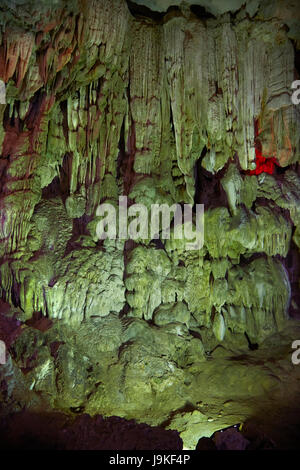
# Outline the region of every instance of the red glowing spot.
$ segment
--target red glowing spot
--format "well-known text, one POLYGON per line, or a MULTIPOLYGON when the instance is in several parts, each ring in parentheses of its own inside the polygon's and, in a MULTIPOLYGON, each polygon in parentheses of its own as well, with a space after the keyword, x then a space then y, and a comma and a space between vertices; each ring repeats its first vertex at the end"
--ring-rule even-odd
POLYGON ((273 174, 275 166, 276 164, 277 166, 277 162, 275 157, 267 158, 263 156, 260 150, 256 148, 255 151, 256 157, 255 164, 256 162, 256 167, 254 170, 250 170, 249 169, 248 174, 253 175, 258 175, 264 172, 266 173, 273 174))
POLYGON ((253 170, 248 170, 246 174, 254 175, 258 175, 264 172, 266 173, 273 174, 275 165, 279 165, 275 157, 266 158, 262 154, 261 147, 261 143, 259 139, 259 136, 261 132, 258 119, 254 121, 255 143, 255 150, 256 160, 255 158, 256 168, 253 170))

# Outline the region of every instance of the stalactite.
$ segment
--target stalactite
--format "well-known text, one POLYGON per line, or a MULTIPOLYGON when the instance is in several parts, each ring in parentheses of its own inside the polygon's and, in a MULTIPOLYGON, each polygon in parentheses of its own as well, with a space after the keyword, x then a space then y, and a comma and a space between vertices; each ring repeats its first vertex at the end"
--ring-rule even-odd
MULTIPOLYGON (((198 321, 211 326, 211 310, 215 308, 227 327, 228 305, 234 305, 225 294, 228 288, 224 277, 231 264, 239 263, 241 256, 249 257, 258 253, 270 256, 287 256, 292 234, 292 224, 299 226, 299 185, 297 173, 290 169, 278 180, 274 167, 272 175, 265 173, 264 168, 256 169, 258 148, 268 163, 276 161, 276 168, 285 167, 298 160, 299 112, 291 102, 290 85, 294 78, 294 52, 285 30, 277 18, 266 22, 256 17, 254 22, 245 17, 234 20, 227 14, 220 18, 198 18, 183 7, 157 21, 143 17, 133 18, 125 2, 121 0, 111 2, 90 0, 65 9, 51 10, 47 18, 40 18, 29 32, 11 23, 2 34, 0 49, 0 76, 7 84, 7 106, 3 108, 3 139, 2 152, 3 168, 1 208, 1 254, 19 258, 32 246, 32 224, 39 211, 42 190, 57 179, 63 192, 64 214, 73 220, 80 219, 86 233, 96 222, 94 216, 97 205, 104 200, 116 201, 124 187, 133 202, 144 202, 148 208, 154 203, 195 202, 195 165, 206 147, 206 152, 199 164, 199 172, 203 168, 219 181, 227 197, 224 206, 205 210, 205 245, 196 258, 185 256, 182 244, 174 240, 166 241, 165 249, 175 264, 183 257, 187 266, 186 274, 180 267, 166 269, 166 273, 146 272, 150 291, 144 296, 140 278, 134 267, 138 251, 134 251, 127 268, 126 296, 132 315, 149 320, 158 306, 185 300, 198 321), (200 292, 196 302, 191 298, 200 285, 200 292), (124 161, 120 163, 120 138, 122 143, 124 161), (217 260, 225 267, 218 271, 217 260), (269 200, 269 205, 257 199, 269 200)), ((49 287, 46 281, 36 282, 31 271, 21 275, 20 266, 12 264, 2 281, 3 295, 12 300, 14 288, 10 275, 20 284, 20 302, 51 316, 81 319, 89 313, 74 314, 76 309, 84 311, 89 294, 84 294, 80 305, 67 307, 56 304, 53 296, 71 298, 72 293, 62 272, 62 280, 49 287)), ((251 303, 246 289, 241 304, 248 308, 269 312, 270 306, 251 303)), ((149 247, 143 250, 159 255, 149 247)))

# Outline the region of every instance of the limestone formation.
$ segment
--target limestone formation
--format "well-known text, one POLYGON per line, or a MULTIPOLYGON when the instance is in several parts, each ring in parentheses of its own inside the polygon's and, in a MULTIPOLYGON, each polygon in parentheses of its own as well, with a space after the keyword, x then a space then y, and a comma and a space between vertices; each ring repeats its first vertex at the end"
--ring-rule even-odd
MULTIPOLYGON (((39 411, 43 409, 116 416, 178 430, 186 446, 195 448, 199 439, 233 423, 235 412, 215 422, 216 409, 204 410, 199 396, 213 396, 223 409, 227 400, 245 400, 249 395, 263 401, 270 390, 276 390, 274 402, 280 403, 286 368, 289 372, 288 346, 292 336, 291 323, 298 332, 300 257, 300 106, 292 102, 292 83, 299 78, 299 13, 291 0, 284 9, 278 0, 241 2, 173 1, 135 0, 83 0, 42 2, 35 0, 3 0, 0 10, 0 79, 5 85, 6 102, 0 105, 0 337, 8 346, 8 361, 0 370, 1 414, 27 408, 39 411), (199 250, 186 250, 187 237, 175 239, 176 225, 172 214, 169 238, 164 238, 161 229, 155 238, 100 240, 97 231, 99 203, 109 203, 117 208, 120 195, 128 197, 128 207, 141 203, 150 211, 152 204, 204 205, 204 244, 199 250), (261 345, 268 358, 255 356, 253 344, 261 345), (218 395, 223 385, 225 401, 218 395)), ((248 404, 239 419, 256 410, 248 404)), ((298 375, 294 375, 291 388, 293 394, 298 375)))

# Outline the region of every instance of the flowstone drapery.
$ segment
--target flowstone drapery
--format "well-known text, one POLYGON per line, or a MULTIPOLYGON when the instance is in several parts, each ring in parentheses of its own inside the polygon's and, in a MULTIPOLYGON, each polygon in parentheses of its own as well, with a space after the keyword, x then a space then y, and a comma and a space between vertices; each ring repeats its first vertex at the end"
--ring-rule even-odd
MULTIPOLYGON (((0 257, 0 293, 10 309, 2 314, 17 330, 14 340, 6 339, 10 362, 0 370, 6 387, 2 398, 16 410, 21 389, 29 392, 23 400, 37 407, 42 405, 65 410, 83 409, 89 413, 114 414, 160 424, 189 401, 196 408, 198 375, 215 349, 248 346, 245 336, 253 343, 280 336, 299 309, 300 187, 300 107, 291 102, 292 84, 299 77, 295 65, 299 52, 300 36, 294 22, 279 8, 245 6, 233 13, 199 15, 186 4, 170 8, 165 14, 145 16, 124 0, 91 0, 37 4, 36 0, 12 3, 5 0, 0 8, 0 79, 6 84, 6 104, 0 104, 0 257), (201 250, 185 251, 185 240, 171 240, 96 240, 97 206, 105 201, 117 205, 120 195, 127 195, 129 204, 204 204, 204 244, 201 250), (272 163, 270 171, 256 171, 260 155, 272 163), (287 260, 292 253, 296 261, 291 266, 287 260)), ((262 391, 273 387, 270 370, 257 366, 257 377, 262 379, 262 391)))

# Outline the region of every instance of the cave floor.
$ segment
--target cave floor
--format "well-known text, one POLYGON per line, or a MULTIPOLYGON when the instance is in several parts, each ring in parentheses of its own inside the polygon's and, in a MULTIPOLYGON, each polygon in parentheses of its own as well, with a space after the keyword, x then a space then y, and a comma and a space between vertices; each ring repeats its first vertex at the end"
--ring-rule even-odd
MULTIPOLYGON (((235 425, 241 425, 239 429, 254 427, 256 435, 265 436, 274 443, 275 448, 298 448, 300 440, 300 405, 298 401, 299 391, 300 367, 292 363, 292 342, 300 336, 300 321, 290 319, 279 333, 274 334, 259 344, 257 350, 250 350, 243 335, 227 335, 223 342, 212 348, 211 353, 206 352, 205 360, 174 366, 168 377, 160 376, 156 368, 164 366, 168 359, 156 349, 143 349, 151 339, 145 337, 145 344, 128 340, 113 354, 109 346, 115 338, 111 338, 106 345, 107 350, 99 357, 91 335, 93 330, 104 351, 104 344, 94 323, 91 331, 89 322, 78 327, 62 326, 59 321, 39 320, 16 325, 17 334, 12 327, 6 329, 10 336, 9 359, 6 365, 1 367, 1 421, 0 428, 6 436, 11 436, 11 442, 17 442, 23 431, 32 436, 42 436, 37 430, 39 422, 52 421, 45 426, 50 429, 68 429, 68 448, 92 448, 112 448, 105 431, 106 438, 99 444, 77 442, 76 435, 88 418, 96 436, 113 415, 133 426, 148 425, 150 429, 171 430, 179 434, 185 449, 195 449, 199 438, 212 436, 214 432, 235 425), (35 416, 34 420, 24 418, 24 413, 35 416), (134 347, 135 360, 130 354, 130 347, 134 347)), ((160 445, 166 448, 178 448, 178 440, 169 440, 170 434, 166 434, 165 438, 159 438, 160 445)), ((53 446, 60 448, 61 443, 54 436, 58 433, 53 431, 53 446)), ((139 448, 136 441, 128 443, 129 448, 139 448)), ((139 445, 146 445, 143 439, 139 445)))

